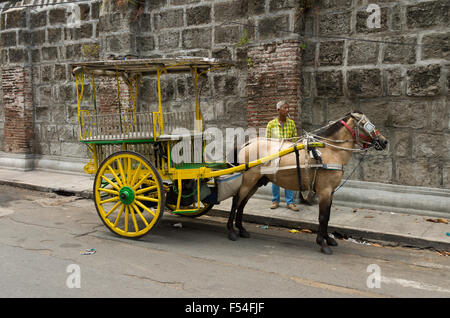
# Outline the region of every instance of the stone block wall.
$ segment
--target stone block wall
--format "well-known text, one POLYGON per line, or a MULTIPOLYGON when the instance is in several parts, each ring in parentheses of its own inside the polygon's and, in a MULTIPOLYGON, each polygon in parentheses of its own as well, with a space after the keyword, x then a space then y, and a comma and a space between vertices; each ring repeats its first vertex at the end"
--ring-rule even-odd
MULTIPOLYGON (((199 85, 202 95, 200 102, 201 111, 206 122, 206 127, 214 126, 223 129, 227 127, 241 127, 246 128, 249 123, 247 108, 248 97, 247 86, 249 65, 253 64, 247 53, 250 47, 269 42, 297 39, 297 35, 293 33, 295 26, 295 10, 296 1, 214 0, 158 0, 147 4, 144 12, 139 19, 140 29, 138 42, 147 44, 139 47, 139 55, 153 57, 196 56, 215 57, 237 61, 237 68, 224 71, 217 71, 206 74, 206 78, 200 81, 199 85)), ((170 76, 163 79, 163 99, 170 111, 193 109, 193 84, 189 76, 170 76)), ((156 96, 148 92, 156 90, 156 81, 147 77, 144 81, 143 92, 147 94, 141 100, 141 109, 156 109, 156 96)), ((275 105, 270 105, 272 117, 276 115, 275 105)), ((264 112, 266 106, 261 106, 264 112)))
MULTIPOLYGON (((443 0, 314 0, 311 9, 299 17, 299 0, 148 0, 143 10, 137 18, 136 12, 111 0, 99 0, 79 4, 80 18, 78 26, 68 27, 72 12, 65 7, 48 5, 35 8, 16 8, 8 2, 0 2, 0 73, 0 151, 25 152, 57 158, 85 158, 89 156, 86 147, 78 142, 75 87, 70 71, 70 63, 101 58, 200 56, 225 58, 236 61, 237 67, 231 70, 206 73, 200 80, 201 97, 200 104, 207 127, 214 126, 219 128, 261 126, 276 114, 274 104, 278 98, 289 99, 298 128, 310 131, 355 109, 363 111, 390 141, 389 150, 379 153, 371 152, 352 177, 357 180, 450 189, 450 110, 448 94, 450 84, 449 39, 449 1, 443 0), (18 100, 30 100, 32 116, 32 126, 24 123, 21 127, 32 127, 32 134, 26 134, 27 144, 15 142, 6 135, 10 114, 8 107, 8 69, 31 77, 31 97, 15 97, 14 106, 18 100), (284 54, 290 66, 276 74, 270 82, 278 86, 272 93, 264 90, 255 79, 284 54), (371 13, 366 11, 369 4, 377 4, 380 8, 380 28, 369 28, 366 23, 371 13), (257 55, 265 48, 272 51, 271 55, 257 55)), ((193 84, 189 75, 169 75, 164 77, 162 85, 163 101, 167 111, 194 109, 193 84)), ((138 110, 157 110, 156 78, 148 77, 143 79, 140 91, 138 110)), ((92 107, 90 86, 85 82, 85 107, 92 107)), ((104 101, 118 102, 106 88, 104 101)), ((352 170, 359 158, 356 154, 345 174, 352 170)))
MULTIPOLYGON (((67 6, 62 5, 52 6, 36 6, 31 8, 21 7, 20 3, 14 4, 6 3, 10 8, 4 7, 1 13, 0 46, 2 61, 2 82, 3 92, 4 134, 2 150, 6 152, 18 152, 14 149, 20 148, 23 152, 56 157, 88 157, 87 148, 78 142, 77 112, 75 86, 70 70, 70 63, 78 61, 99 58, 98 32, 99 1, 92 2, 79 4, 80 18, 77 25, 71 26, 68 22, 72 13, 67 6), (10 84, 14 85, 19 83, 8 78, 12 66, 16 69, 26 68, 28 78, 26 83, 31 91, 32 104, 27 113, 30 118, 32 131, 26 134, 28 147, 23 149, 21 142, 14 139, 8 139, 9 133, 18 134, 17 129, 12 129, 8 132, 7 127, 15 121, 13 115, 7 111, 6 87, 10 84)), ((87 98, 91 92, 86 84, 87 98)), ((16 95, 16 100, 21 98, 16 95)))
MULTIPOLYGON (((308 12, 302 19, 300 34, 304 35, 305 45, 303 63, 302 112, 301 116, 304 130, 312 130, 352 110, 362 110, 391 142, 388 151, 370 153, 367 158, 355 172, 351 179, 367 181, 439 188, 450 188, 450 105, 449 101, 450 39, 450 2, 445 0, 419 1, 352 0, 332 1, 323 0, 315 3, 316 9, 308 12), (372 12, 365 12, 369 4, 377 4, 380 9, 380 28, 368 28, 367 20, 372 12)), ((360 156, 354 156, 349 171, 356 165, 360 156)))
MULTIPOLYGON (((109 58, 197 56, 216 57, 238 61, 238 67, 234 69, 208 73, 200 79, 199 87, 201 92, 200 105, 207 127, 214 126, 223 129, 227 127, 247 127, 247 70, 249 62, 247 55, 248 45, 296 38, 295 34, 286 30, 294 31, 295 13, 295 1, 279 1, 201 0, 162 0, 146 2, 144 10, 139 16, 129 6, 119 6, 115 0, 94 1, 79 4, 80 19, 77 26, 68 25, 73 13, 65 5, 50 5, 61 1, 53 0, 44 5, 27 8, 14 1, 2 1, 0 37, 0 49, 3 68, 12 65, 30 65, 32 78, 33 120, 30 148, 24 152, 57 158, 62 157, 89 157, 86 147, 78 142, 78 134, 76 112, 76 93, 69 65, 74 62, 109 58)), ((190 76, 170 76, 163 77, 162 95, 166 111, 194 109, 194 87, 190 76)), ((156 79, 150 77, 143 79, 139 98, 138 111, 157 110, 156 79)), ((117 103, 115 83, 111 83, 98 90, 100 108, 117 103)), ((86 78, 83 108, 92 108, 92 92, 86 78)), ((2 141, 2 151, 10 151, 11 147, 5 149, 3 131, 4 105, 0 102, 0 134, 2 141)), ((34 5, 39 2, 30 0, 25 3, 34 5)), ((125 88, 121 96, 128 95, 125 88)), ((273 115, 277 114, 273 107, 273 115)))

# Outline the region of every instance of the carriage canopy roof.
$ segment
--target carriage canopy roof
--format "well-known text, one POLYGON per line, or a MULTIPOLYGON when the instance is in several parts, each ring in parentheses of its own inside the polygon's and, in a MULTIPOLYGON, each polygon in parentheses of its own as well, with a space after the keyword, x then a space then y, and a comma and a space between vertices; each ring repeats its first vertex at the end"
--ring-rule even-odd
POLYGON ((213 58, 193 57, 178 57, 176 58, 165 58, 143 59, 110 60, 83 62, 72 64, 73 72, 77 73, 81 71, 91 73, 92 71, 106 74, 114 72, 137 73, 144 75, 149 75, 156 74, 158 69, 173 73, 182 73, 191 72, 193 68, 197 68, 197 70, 205 70, 214 68, 229 67, 234 65, 234 63, 230 61, 221 60, 213 58))

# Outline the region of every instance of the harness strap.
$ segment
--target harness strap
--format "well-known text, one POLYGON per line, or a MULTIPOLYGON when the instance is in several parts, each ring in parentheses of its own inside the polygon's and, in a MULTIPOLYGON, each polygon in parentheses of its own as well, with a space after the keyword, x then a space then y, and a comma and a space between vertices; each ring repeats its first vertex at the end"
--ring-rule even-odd
POLYGON ((371 141, 372 140, 368 137, 359 133, 359 126, 357 125, 355 126, 355 130, 350 127, 344 120, 341 120, 341 123, 351 132, 355 142, 363 148, 368 148, 369 145, 371 141), (363 145, 360 145, 359 142, 360 139, 362 139, 363 145))
POLYGON ((300 168, 299 155, 299 151, 296 146, 293 147, 294 149, 296 161, 296 166, 297 174, 299 185, 299 191, 301 191, 301 173, 300 168))
POLYGON ((301 189, 302 185, 302 181, 301 174, 299 158, 299 151, 295 145, 293 147, 295 153, 296 163, 296 168, 298 181, 299 187, 299 197, 300 203, 305 202, 307 202, 306 201, 303 196, 301 189))
MULTIPOLYGON (((344 171, 344 165, 340 164, 309 164, 307 165, 299 165, 299 167, 303 169, 306 168, 320 169, 331 170, 335 170, 344 171)), ((289 165, 291 166, 278 167, 278 170, 287 170, 297 168, 297 165, 289 165)))
POLYGON ((344 171, 344 165, 340 164, 319 164, 314 166, 318 166, 314 168, 320 168, 328 170, 337 170, 344 171))

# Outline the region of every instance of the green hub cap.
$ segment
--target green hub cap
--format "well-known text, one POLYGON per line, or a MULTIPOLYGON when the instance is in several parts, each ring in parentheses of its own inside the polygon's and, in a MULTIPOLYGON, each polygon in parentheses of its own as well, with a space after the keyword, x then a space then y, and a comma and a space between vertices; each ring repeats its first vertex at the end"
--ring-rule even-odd
POLYGON ((122 203, 126 205, 129 205, 134 201, 135 197, 135 193, 133 189, 127 186, 126 186, 122 188, 121 189, 119 192, 119 197, 122 203))

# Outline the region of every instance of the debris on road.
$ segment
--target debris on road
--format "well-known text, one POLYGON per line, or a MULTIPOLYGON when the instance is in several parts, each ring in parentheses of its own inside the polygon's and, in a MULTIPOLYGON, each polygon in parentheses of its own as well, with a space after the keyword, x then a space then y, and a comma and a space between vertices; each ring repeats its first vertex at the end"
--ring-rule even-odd
POLYGON ((426 219, 426 221, 436 223, 442 223, 447 224, 450 222, 446 219, 442 218, 438 218, 434 219, 430 218, 428 219, 426 219))
POLYGON ((441 256, 450 256, 450 252, 444 251, 437 251, 437 253, 441 256))
POLYGON ((177 223, 173 224, 173 227, 178 228, 182 228, 182 223, 177 223))
POLYGON ((81 252, 80 254, 83 255, 92 255, 96 253, 96 250, 93 248, 89 248, 91 249, 86 249, 86 250, 81 252))
POLYGON ((357 244, 361 245, 365 245, 370 246, 371 244, 371 243, 364 241, 359 241, 352 238, 348 238, 347 241, 357 244))
POLYGON ((294 229, 289 230, 290 233, 312 233, 312 231, 308 229, 302 229, 298 230, 294 229))

